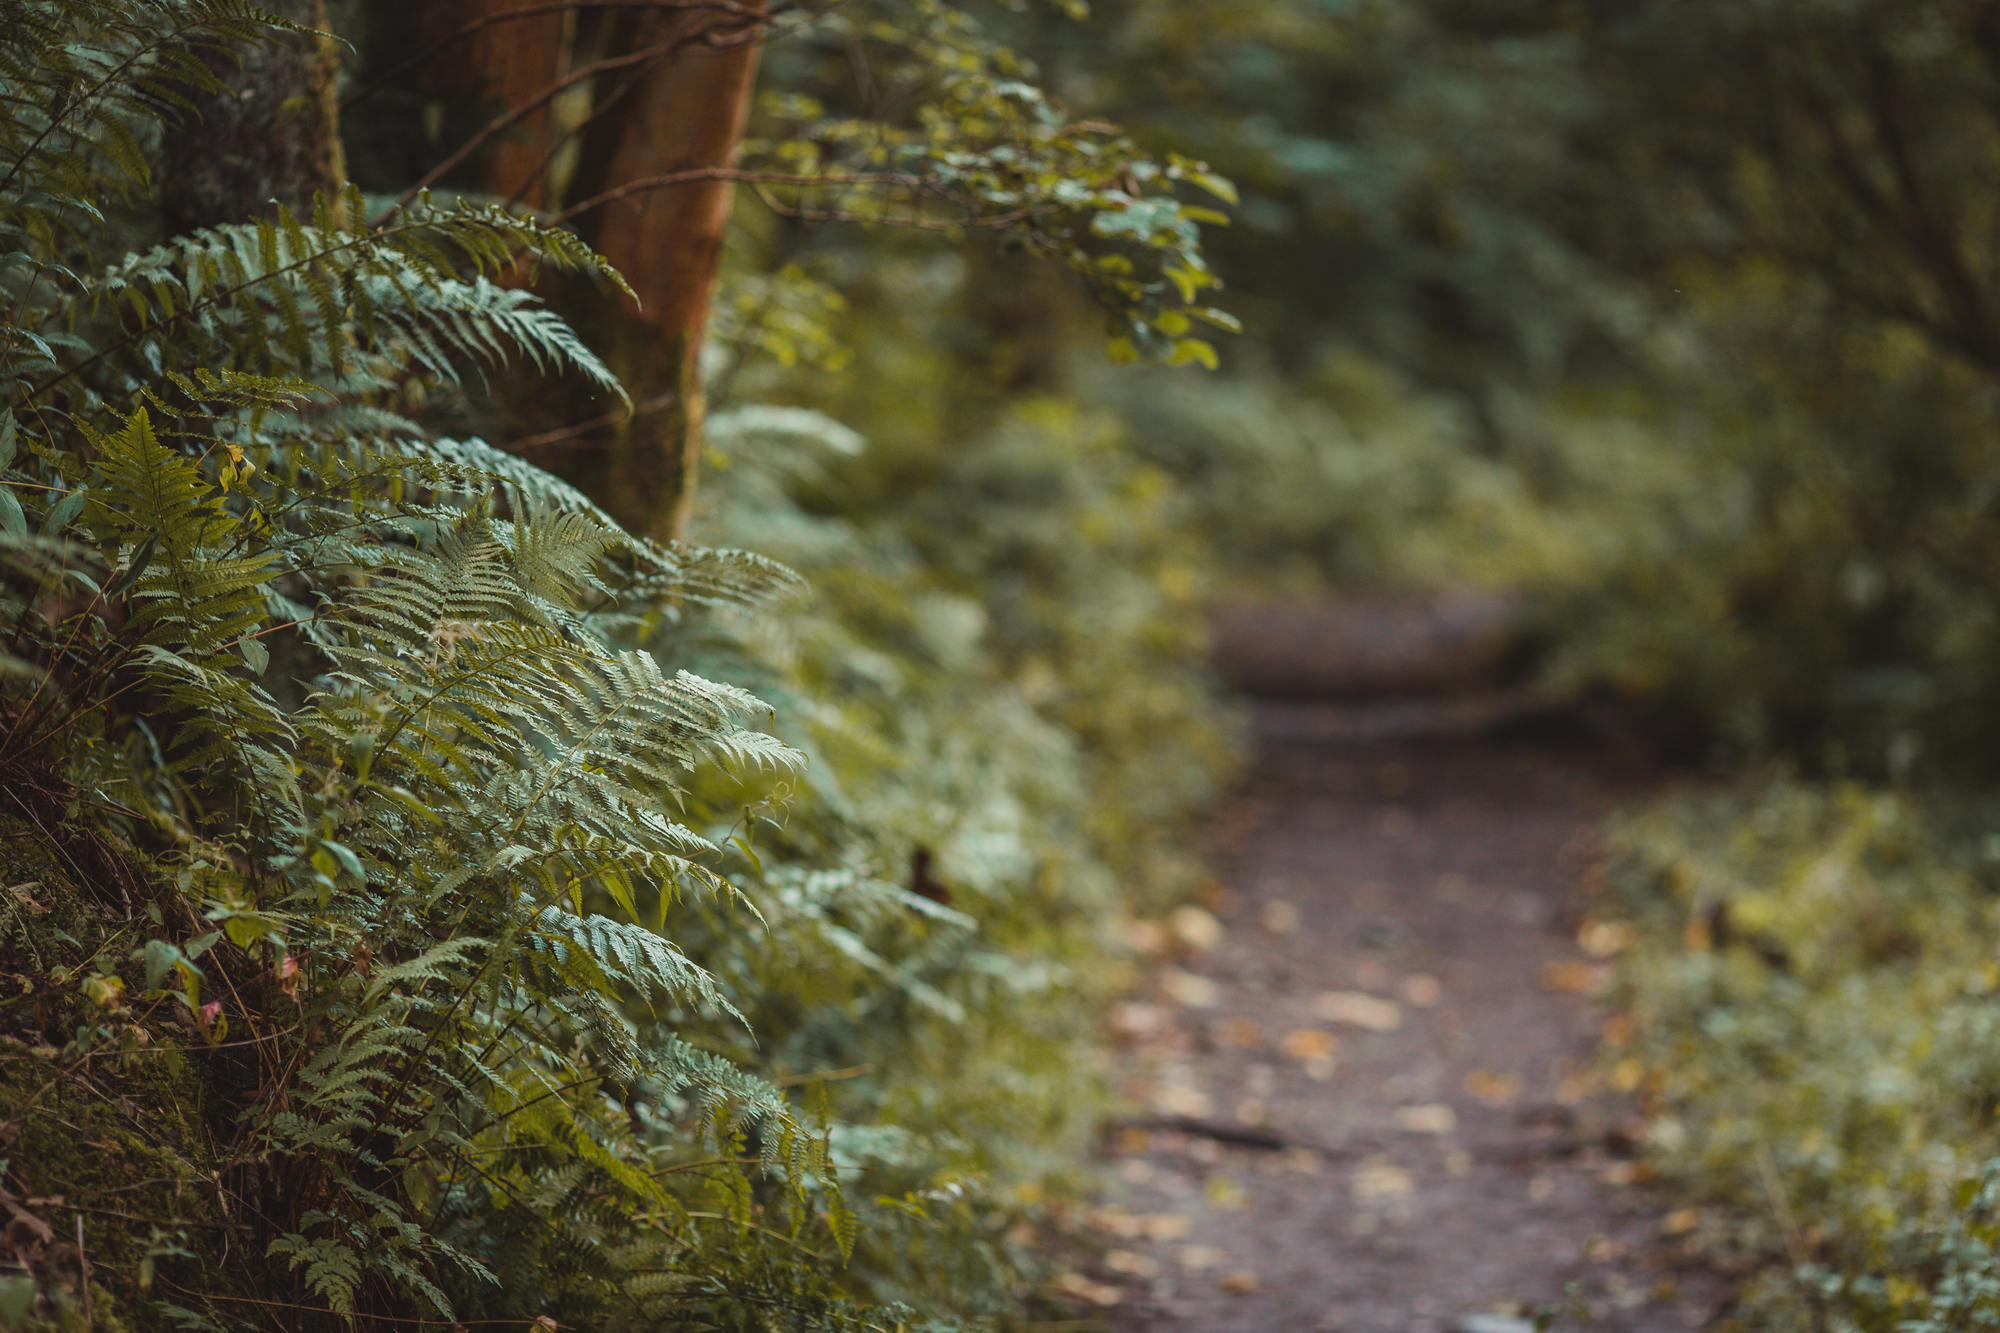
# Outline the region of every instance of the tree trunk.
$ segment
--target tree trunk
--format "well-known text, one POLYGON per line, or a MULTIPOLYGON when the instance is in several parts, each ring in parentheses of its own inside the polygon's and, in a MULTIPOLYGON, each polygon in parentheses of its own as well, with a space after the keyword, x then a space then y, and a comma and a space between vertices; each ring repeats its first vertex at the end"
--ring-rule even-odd
MULTIPOLYGON (((335 90, 337 60, 330 36, 284 32, 235 52, 241 63, 219 54, 207 57, 228 90, 207 101, 164 139, 162 158, 162 213, 169 235, 270 213, 274 203, 307 215, 319 194, 337 209, 345 172, 339 136, 335 90)), ((276 16, 325 31, 325 0, 264 0, 263 8, 276 16)))
MULTIPOLYGON (((617 517, 659 538, 684 536, 698 470, 705 405, 699 373, 700 351, 712 301, 734 189, 728 181, 704 180, 642 193, 612 204, 583 220, 583 235, 624 273, 640 299, 638 311, 620 311, 601 332, 601 349, 641 405, 659 405, 621 424, 603 450, 571 453, 564 469, 617 517)), ((697 10, 685 13, 649 13, 636 26, 628 50, 663 45, 674 52, 640 75, 612 132, 592 156, 590 193, 667 173, 728 165, 735 160, 748 114, 759 48, 756 20, 697 10)), ((744 7, 761 13, 762 0, 744 7)))
MULTIPOLYGON (((737 154, 749 109, 766 2, 649 9, 637 15, 592 13, 568 28, 559 14, 490 21, 536 0, 456 0, 428 19, 432 41, 462 30, 470 35, 434 60, 425 81, 439 96, 478 99, 484 115, 529 105, 553 88, 573 64, 653 53, 598 79, 588 118, 544 104, 496 137, 474 160, 472 179, 486 193, 548 209, 667 173, 729 165, 737 154), (548 179, 565 124, 583 141, 575 184, 548 179)), ((582 489, 629 529, 668 539, 684 536, 697 473, 705 408, 698 366, 734 190, 729 181, 701 180, 640 192, 578 218, 579 233, 619 268, 640 298, 636 310, 622 298, 555 288, 551 295, 623 381, 641 410, 589 443, 540 459, 582 489)), ((570 401, 553 406, 545 394, 515 404, 515 413, 531 430, 551 418, 595 415, 570 401)))
MULTIPOLYGON (((445 97, 470 99, 489 117, 529 103, 557 82, 568 60, 567 14, 552 11, 492 23, 496 16, 538 5, 537 0, 453 0, 425 12, 426 37, 435 41, 468 29, 471 35, 445 49, 425 73, 430 90, 445 97)), ((554 107, 545 102, 499 136, 474 161, 478 187, 488 193, 542 210, 553 202, 546 173, 558 141, 554 107)))

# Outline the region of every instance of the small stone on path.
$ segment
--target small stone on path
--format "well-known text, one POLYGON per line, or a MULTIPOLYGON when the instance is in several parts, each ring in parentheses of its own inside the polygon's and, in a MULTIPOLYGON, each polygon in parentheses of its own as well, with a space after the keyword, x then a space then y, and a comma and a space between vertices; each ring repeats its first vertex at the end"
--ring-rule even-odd
POLYGON ((1453 1333, 1536 1333, 1536 1325, 1530 1320, 1518 1317, 1486 1313, 1476 1313, 1461 1318, 1453 1327, 1453 1333))

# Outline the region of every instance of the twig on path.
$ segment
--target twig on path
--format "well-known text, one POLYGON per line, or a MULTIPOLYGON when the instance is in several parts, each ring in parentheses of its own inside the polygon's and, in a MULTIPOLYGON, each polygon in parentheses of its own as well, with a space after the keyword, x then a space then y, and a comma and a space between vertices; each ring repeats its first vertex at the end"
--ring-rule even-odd
POLYGON ((1184 1115, 1159 1115, 1119 1119, 1107 1122, 1106 1129, 1133 1129, 1176 1132, 1258 1151, 1279 1152, 1297 1148, 1307 1149, 1328 1156, 1341 1156, 1344 1152, 1287 1136, 1272 1130, 1245 1126, 1184 1115))

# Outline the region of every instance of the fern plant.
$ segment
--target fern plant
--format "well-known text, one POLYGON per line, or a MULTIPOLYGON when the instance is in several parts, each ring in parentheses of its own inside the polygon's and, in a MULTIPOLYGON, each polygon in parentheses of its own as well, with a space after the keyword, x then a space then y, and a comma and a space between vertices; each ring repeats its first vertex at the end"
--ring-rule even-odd
POLYGON ((16 1234, 0 1317, 200 1328, 372 1326, 479 1318, 546 1326, 808 1327, 872 1323, 837 1275, 857 1236, 823 1132, 703 1037, 738 1020, 728 994, 673 941, 687 903, 729 899, 695 775, 726 771, 731 800, 755 804, 801 760, 764 731, 766 704, 628 645, 695 606, 758 604, 796 582, 784 568, 742 552, 664 547, 623 531, 577 491, 475 440, 432 439, 418 417, 462 378, 522 364, 620 391, 600 361, 532 294, 491 280, 527 262, 619 280, 572 235, 493 208, 421 204, 374 228, 359 197, 145 245, 148 136, 216 82, 202 57, 275 24, 250 6, 201 0, 7 2, 0 6, 0 230, 8 257, 0 273, 0 633, 0 781, 12 898, 2 950, 28 989, 0 1005, 5 1118, 31 1134, 0 1188, 58 1216, 16 1234), (152 1165, 132 1194, 78 1165, 104 1141, 152 1165), (49 1237, 89 1232, 95 1281, 65 1283, 49 1237), (137 1105, 175 1108, 150 1124, 137 1105))

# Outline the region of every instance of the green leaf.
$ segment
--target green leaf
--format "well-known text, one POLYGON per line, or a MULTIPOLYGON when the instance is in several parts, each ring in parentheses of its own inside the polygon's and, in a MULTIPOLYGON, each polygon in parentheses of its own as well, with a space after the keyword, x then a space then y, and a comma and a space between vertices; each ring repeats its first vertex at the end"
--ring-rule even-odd
POLYGON ((1173 343, 1167 359, 1170 365, 1178 366, 1192 363, 1199 364, 1209 371, 1219 370, 1219 358, 1213 346, 1207 342, 1199 339, 1187 338, 1177 340, 1173 343))
POLYGON ((105 586, 106 598, 117 595, 135 583, 150 565, 158 544, 158 534, 147 535, 134 551, 129 561, 105 586))
POLYGON ((1234 183, 1226 177, 1209 171, 1191 172, 1189 178, 1213 196, 1233 207, 1240 204, 1239 193, 1234 183))
POLYGON ((63 532, 75 519, 82 510, 88 498, 85 490, 79 487, 53 505, 45 517, 40 530, 42 536, 56 536, 63 532))

